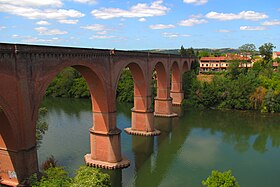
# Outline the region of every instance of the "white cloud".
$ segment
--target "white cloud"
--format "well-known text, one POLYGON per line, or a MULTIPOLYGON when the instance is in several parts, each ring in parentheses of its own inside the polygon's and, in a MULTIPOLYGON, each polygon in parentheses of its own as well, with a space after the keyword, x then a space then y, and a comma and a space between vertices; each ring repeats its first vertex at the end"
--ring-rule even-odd
POLYGON ((84 14, 76 10, 70 9, 69 10, 63 9, 47 9, 43 10, 35 8, 25 7, 17 6, 10 4, 1 4, 0 2, 0 12, 8 13, 14 15, 21 16, 30 19, 55 19, 59 20, 60 19, 75 18, 79 18, 85 16, 84 14))
POLYGON ((64 20, 58 20, 59 23, 66 24, 77 24, 79 20, 75 19, 76 20, 67 19, 69 20, 65 19, 62 19, 64 20))
POLYGON ((138 20, 138 21, 143 22, 147 21, 146 20, 145 18, 141 18, 139 19, 138 20))
POLYGON ((145 3, 139 3, 133 6, 128 10, 124 10, 119 8, 104 8, 97 10, 93 10, 91 13, 92 15, 98 19, 103 19, 122 18, 136 18, 134 17, 142 18, 147 17, 160 16, 165 15, 169 8, 166 7, 162 5, 163 1, 164 0, 157 0, 152 3, 151 4, 150 6, 145 3))
POLYGON ((210 137, 203 137, 195 136, 186 143, 187 149, 182 149, 182 152, 179 154, 178 159, 179 159, 184 163, 191 163, 195 165, 192 165, 198 167, 203 167, 207 166, 207 167, 211 166, 212 167, 218 164, 215 163, 218 163, 220 159, 219 155, 221 155, 220 152, 221 148, 219 147, 221 143, 220 142, 220 141, 214 138, 210 137))
POLYGON ((80 3, 89 4, 96 4, 97 2, 97 0, 72 0, 72 1, 80 3))
POLYGON ((107 39, 116 38, 116 36, 100 35, 94 35, 89 38, 91 39, 107 39))
POLYGON ((27 43, 55 43, 59 41, 61 39, 57 38, 46 39, 42 39, 35 37, 26 37, 22 39, 22 42, 27 43))
POLYGON ((45 27, 39 27, 34 29, 38 32, 39 32, 39 35, 63 35, 68 33, 66 31, 62 31, 57 29, 49 29, 45 27))
POLYGON ((280 25, 280 20, 274 20, 270 21, 266 21, 262 23, 262 25, 267 26, 271 26, 280 25))
POLYGON ((0 26, 0 30, 5 29, 7 27, 3 26, 0 26))
POLYGON ((216 31, 217 32, 224 33, 228 33, 233 32, 231 30, 221 29, 216 31))
POLYGON ((18 1, 12 0, 0 0, 0 5, 2 6, 6 4, 15 5, 13 6, 30 7, 40 7, 44 6, 59 7, 63 6, 63 4, 61 0, 16 0, 18 1))
POLYGON ((81 26, 80 28, 94 31, 102 31, 107 30, 105 26, 100 24, 91 24, 93 25, 81 26))
POLYGON ((37 25, 49 25, 51 24, 47 21, 42 21, 44 20, 36 22, 37 25))
POLYGON ((268 16, 266 14, 253 11, 243 11, 237 14, 231 13, 218 13, 213 11, 208 13, 205 16, 210 19, 216 19, 222 21, 235 20, 242 19, 246 20, 257 21, 259 20, 268 18, 268 16))
POLYGON ((191 18, 189 19, 180 21, 178 24, 181 26, 193 26, 197 24, 207 23, 208 21, 204 19, 201 19, 191 18))
POLYGON ((246 31, 244 30, 249 31, 257 31, 266 30, 266 27, 260 26, 242 26, 241 25, 240 30, 246 31))
POLYGON ((148 26, 152 29, 164 29, 175 28, 175 26, 171 24, 166 25, 162 24, 157 24, 153 25, 148 26))
POLYGON ((189 37, 192 35, 185 34, 181 35, 183 34, 173 33, 166 32, 162 33, 163 37, 167 38, 171 38, 184 37, 189 37))
POLYGON ((209 1, 207 0, 184 0, 184 3, 193 4, 198 5, 202 5, 207 3, 209 1))
POLYGON ((20 36, 16 34, 12 35, 12 37, 17 39, 24 43, 55 43, 62 40, 62 39, 55 37, 47 39, 44 39, 31 36, 20 36))
POLYGON ((103 31, 99 31, 95 33, 99 35, 104 35, 108 34, 108 31, 104 30, 103 31))

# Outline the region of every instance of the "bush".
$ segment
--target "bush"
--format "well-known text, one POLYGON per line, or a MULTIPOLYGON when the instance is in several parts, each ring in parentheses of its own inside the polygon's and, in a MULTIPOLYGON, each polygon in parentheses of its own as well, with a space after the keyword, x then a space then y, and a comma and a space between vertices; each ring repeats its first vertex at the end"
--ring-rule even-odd
POLYGON ((203 180, 202 182, 203 186, 212 187, 239 187, 239 185, 236 180, 234 176, 232 175, 231 170, 224 172, 223 173, 216 170, 213 170, 211 176, 208 177, 205 181, 203 180))
POLYGON ((91 187, 104 187, 111 186, 110 179, 109 175, 107 174, 101 173, 99 169, 94 168, 86 166, 81 166, 77 172, 72 184, 71 187, 86 187, 84 186, 91 187))
POLYGON ((76 175, 74 178, 70 178, 68 174, 64 169, 63 167, 58 167, 57 165, 57 161, 53 158, 55 157, 51 156, 44 162, 42 166, 43 172, 38 175, 37 174, 33 174, 26 183, 30 185, 28 186, 41 187, 107 187, 111 186, 110 179, 109 175, 103 173, 98 169, 86 166, 81 166, 78 171, 77 169, 76 175))
POLYGON ((72 180, 73 179, 69 178, 68 173, 61 167, 51 167, 44 171, 43 170, 43 175, 40 180, 36 180, 37 176, 35 175, 31 176, 30 181, 30 185, 36 187, 51 187, 70 187, 72 180))

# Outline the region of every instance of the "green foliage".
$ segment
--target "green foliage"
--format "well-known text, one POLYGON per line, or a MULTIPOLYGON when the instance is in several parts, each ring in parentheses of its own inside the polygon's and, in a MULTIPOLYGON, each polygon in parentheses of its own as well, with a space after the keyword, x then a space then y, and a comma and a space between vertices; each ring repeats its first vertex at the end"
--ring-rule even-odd
POLYGON ((37 177, 36 174, 32 176, 30 181, 30 185, 36 187, 51 187, 49 186, 56 187, 70 187, 72 182, 72 179, 69 177, 67 172, 61 167, 51 167, 46 170, 43 171, 43 174, 41 178, 36 180, 37 177))
POLYGON ((86 187, 84 186, 91 187, 106 187, 111 186, 110 179, 109 175, 107 174, 101 173, 99 169, 94 168, 86 166, 83 166, 79 168, 79 169, 76 173, 76 175, 73 180, 71 187, 86 187))
POLYGON ((279 63, 280 63, 280 58, 278 57, 276 58, 272 61, 279 63))
POLYGON ((205 57, 209 57, 210 55, 211 54, 207 51, 201 50, 203 51, 199 51, 198 56, 198 58, 205 57))
POLYGON ((265 62, 265 63, 269 62, 272 58, 273 49, 276 47, 271 43, 266 43, 264 44, 263 45, 259 47, 259 51, 261 55, 262 55, 265 62))
POLYGON ((58 74, 49 86, 46 91, 46 96, 74 98, 88 98, 90 97, 90 93, 88 89, 87 84, 85 80, 78 71, 77 71, 73 68, 67 68, 62 71, 62 72, 58 74))
POLYGON ((182 45, 179 51, 180 51, 181 56, 182 55, 195 56, 195 52, 193 48, 191 47, 187 49, 185 49, 183 45, 182 45))
POLYGON ((211 176, 210 176, 205 180, 202 181, 203 186, 212 187, 239 187, 239 185, 236 180, 234 176, 232 175, 231 170, 229 170, 223 173, 216 170, 213 170, 211 176))
POLYGON ((227 70, 226 76, 233 80, 238 78, 238 76, 242 73, 242 69, 240 68, 239 67, 240 62, 235 60, 231 61, 229 66, 227 70))
POLYGON ((90 93, 86 82, 84 78, 82 77, 78 77, 73 80, 73 83, 69 91, 70 95, 75 98, 88 98, 90 97, 90 93))
POLYGON ((180 54, 183 55, 187 55, 187 51, 184 47, 183 44, 180 49, 180 54))
POLYGON ((191 86, 188 91, 189 95, 190 102, 193 106, 201 108, 209 108, 213 107, 235 109, 251 109, 252 105, 250 99, 250 95, 255 89, 256 85, 256 81, 253 76, 248 76, 244 74, 240 74, 236 79, 232 79, 222 76, 215 76, 212 82, 200 82, 197 80, 193 80, 191 86))
POLYGON ((48 111, 46 107, 43 107, 39 108, 39 115, 36 125, 36 143, 38 148, 42 142, 43 136, 48 129, 48 125, 43 119, 44 115, 46 115, 47 111, 48 111))
POLYGON ((68 174, 64 169, 65 168, 57 166, 57 162, 52 155, 51 157, 47 158, 47 159, 42 165, 43 172, 38 174, 33 174, 29 179, 27 183, 31 186, 38 187, 50 187, 48 186, 55 187, 85 187, 83 186, 90 187, 107 187, 111 186, 110 179, 109 175, 101 172, 100 169, 94 168, 87 166, 82 166, 76 171, 76 175, 74 178, 70 178, 68 174))
POLYGON ((134 84, 131 72, 127 69, 124 69, 119 79, 118 85, 117 87, 117 91, 116 96, 117 94, 117 100, 121 102, 128 102, 132 103, 134 98, 134 84))
POLYGON ((182 78, 183 80, 184 85, 183 83, 184 98, 187 99, 189 97, 193 81, 194 80, 198 77, 197 76, 195 72, 193 71, 189 71, 185 73, 184 73, 182 78))
MULTIPOLYGON (((183 78, 183 89, 188 98, 187 103, 195 107, 202 108, 220 108, 244 110, 258 110, 262 112, 280 112, 280 70, 275 71, 272 66, 272 61, 267 61, 264 59, 259 59, 251 69, 239 68, 239 60, 232 59, 230 66, 224 75, 222 74, 216 74, 212 82, 200 82, 193 76, 188 76, 188 78, 183 78)), ((273 44, 264 44, 262 48, 269 48, 270 54, 273 48, 273 44)), ((251 46, 243 46, 243 51, 253 50, 255 46, 251 46)))
POLYGON ((253 55, 254 54, 256 50, 256 46, 253 44, 248 44, 250 43, 246 44, 245 44, 239 47, 240 52, 243 54, 249 53, 253 55))

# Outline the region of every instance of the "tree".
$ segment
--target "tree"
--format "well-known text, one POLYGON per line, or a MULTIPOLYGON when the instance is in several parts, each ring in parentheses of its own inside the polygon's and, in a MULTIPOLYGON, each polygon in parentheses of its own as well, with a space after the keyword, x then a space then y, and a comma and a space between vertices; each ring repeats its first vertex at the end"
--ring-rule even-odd
POLYGON ((208 51, 199 51, 198 58, 205 57, 209 57, 210 55, 208 51))
POLYGON ((250 43, 246 44, 245 44, 239 47, 239 50, 241 54, 245 55, 246 54, 247 56, 247 53, 250 53, 250 55, 254 54, 256 50, 256 46, 253 44, 248 44, 250 43))
POLYGON ((182 44, 180 51, 180 54, 183 55, 187 55, 187 51, 182 44))
POLYGON ((202 182, 203 186, 212 187, 239 187, 239 185, 236 180, 234 176, 232 175, 231 170, 224 172, 223 173, 216 170, 213 170, 212 173, 212 175, 208 177, 205 181, 203 180, 202 182))
POLYGON ((134 83, 132 75, 130 70, 128 69, 124 69, 119 79, 118 85, 117 88, 117 94, 116 92, 117 100, 120 102, 127 102, 132 103, 134 100, 134 83))
POLYGON ((271 43, 266 43, 264 44, 263 45, 259 47, 259 51, 263 58, 265 62, 266 63, 267 63, 271 60, 272 60, 273 49, 276 47, 271 43))
POLYGON ((187 55, 190 56, 195 56, 195 53, 193 48, 191 47, 187 49, 187 55))

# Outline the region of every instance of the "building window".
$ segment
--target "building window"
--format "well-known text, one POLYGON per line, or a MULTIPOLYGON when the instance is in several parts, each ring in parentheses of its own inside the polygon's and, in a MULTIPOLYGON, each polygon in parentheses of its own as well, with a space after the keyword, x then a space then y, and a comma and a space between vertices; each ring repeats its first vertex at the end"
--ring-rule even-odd
POLYGON ((218 65, 219 64, 216 64, 216 68, 218 65))
POLYGON ((225 65, 228 66, 228 64, 225 65))
POLYGON ((201 65, 204 66, 204 64, 201 65))
POLYGON ((208 67, 208 64, 206 64, 206 67, 208 67))

